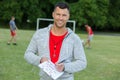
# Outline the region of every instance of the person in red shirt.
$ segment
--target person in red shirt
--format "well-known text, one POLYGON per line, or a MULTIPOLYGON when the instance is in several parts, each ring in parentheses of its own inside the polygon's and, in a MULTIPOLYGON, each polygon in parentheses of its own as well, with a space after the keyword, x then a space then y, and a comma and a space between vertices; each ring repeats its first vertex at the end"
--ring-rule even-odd
POLYGON ((91 42, 94 34, 92 28, 87 24, 86 23, 85 27, 87 31, 88 35, 87 37, 87 41, 85 42, 84 46, 88 45, 88 48, 91 48, 91 42))
MULTIPOLYGON (((73 32, 70 28, 66 26, 68 19, 69 21, 70 16, 70 12, 68 4, 63 2, 58 2, 55 6, 53 12, 52 11, 52 16, 54 20, 53 24, 48 25, 48 27, 43 28, 36 31, 31 40, 29 45, 26 50, 24 57, 28 63, 32 64, 38 67, 40 63, 41 64, 44 64, 45 62, 49 62, 49 61, 53 63, 56 70, 60 72, 63 72, 63 75, 62 75, 58 78, 55 80, 74 80, 74 73, 80 71, 84 70, 87 66, 87 62, 84 50, 82 43, 82 42, 79 36, 73 32)), ((53 78, 49 75, 42 69, 40 67, 40 80, 53 80, 53 78)), ((53 70, 52 72, 48 72, 50 73, 54 73, 53 70)), ((45 69, 48 70, 48 68, 45 69)))

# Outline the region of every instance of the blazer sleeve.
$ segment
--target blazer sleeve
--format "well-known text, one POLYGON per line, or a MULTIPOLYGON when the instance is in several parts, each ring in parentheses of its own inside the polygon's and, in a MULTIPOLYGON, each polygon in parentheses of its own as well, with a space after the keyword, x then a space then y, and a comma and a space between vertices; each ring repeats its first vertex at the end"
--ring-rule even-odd
POLYGON ((37 46, 37 40, 36 42, 37 38, 37 31, 33 36, 28 46, 24 55, 24 57, 28 63, 38 66, 40 62, 41 57, 37 55, 38 51, 37 46))

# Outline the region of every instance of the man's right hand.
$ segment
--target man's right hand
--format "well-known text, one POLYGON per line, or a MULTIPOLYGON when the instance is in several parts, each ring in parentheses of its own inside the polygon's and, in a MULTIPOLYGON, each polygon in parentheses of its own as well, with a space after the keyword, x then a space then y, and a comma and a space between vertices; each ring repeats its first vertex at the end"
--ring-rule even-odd
POLYGON ((42 57, 40 61, 40 63, 42 63, 49 60, 48 59, 47 57, 42 57))

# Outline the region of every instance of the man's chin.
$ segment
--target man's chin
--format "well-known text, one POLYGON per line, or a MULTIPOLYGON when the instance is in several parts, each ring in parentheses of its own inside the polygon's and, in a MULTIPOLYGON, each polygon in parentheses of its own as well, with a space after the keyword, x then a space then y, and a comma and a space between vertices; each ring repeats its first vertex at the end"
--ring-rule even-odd
POLYGON ((65 25, 58 24, 57 27, 61 27, 60 28, 64 26, 65 25))
POLYGON ((56 25, 56 27, 60 28, 64 27, 64 24, 62 23, 58 23, 54 25, 56 25))
POLYGON ((64 26, 57 26, 58 28, 62 28, 64 26))

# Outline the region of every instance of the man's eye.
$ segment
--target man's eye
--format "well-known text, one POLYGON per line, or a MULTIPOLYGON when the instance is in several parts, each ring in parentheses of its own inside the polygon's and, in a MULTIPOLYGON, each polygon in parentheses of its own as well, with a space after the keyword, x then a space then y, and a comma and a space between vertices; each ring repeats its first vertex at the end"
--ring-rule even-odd
POLYGON ((56 14, 59 16, 61 14, 56 14))
POLYGON ((63 14, 63 16, 68 16, 65 14, 63 14))

